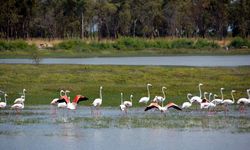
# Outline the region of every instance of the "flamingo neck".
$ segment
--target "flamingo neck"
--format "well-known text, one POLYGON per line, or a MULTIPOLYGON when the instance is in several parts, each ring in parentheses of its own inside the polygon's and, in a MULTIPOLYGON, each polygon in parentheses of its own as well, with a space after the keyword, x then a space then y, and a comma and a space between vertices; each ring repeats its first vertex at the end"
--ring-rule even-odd
POLYGON ((202 97, 201 86, 200 84, 199 86, 200 98, 202 97))
POLYGON ((221 88, 221 99, 224 100, 223 91, 221 88))
POLYGON ((204 99, 208 99, 206 97, 206 93, 204 91, 204 99))
POLYGON ((133 100, 132 96, 131 95, 130 98, 131 104, 133 100))
POLYGON ((100 88, 100 99, 102 99, 102 88, 100 88))
POLYGON ((235 98, 234 100, 233 92, 231 92, 232 100, 233 98, 233 103, 235 103, 235 98))
POLYGON ((248 99, 250 99, 250 90, 247 90, 248 99))
POLYGON ((7 104, 6 94, 4 97, 5 99, 5 103, 7 104))
POLYGON ((189 97, 192 95, 187 94, 187 98, 190 102, 191 98, 189 97))
POLYGON ((147 85, 148 97, 150 100, 150 96, 149 85, 147 85))
POLYGON ((63 95, 63 93, 65 93, 62 89, 60 92, 60 97, 64 96, 63 95))
POLYGON ((123 103, 123 93, 121 93, 121 106, 123 103))
POLYGON ((211 99, 212 94, 209 94, 209 101, 210 103, 211 99))
POLYGON ((166 97, 165 92, 163 87, 162 89, 162 92, 164 97, 163 98, 165 101, 166 97))
POLYGON ((25 100, 25 91, 23 89, 23 95, 25 100))

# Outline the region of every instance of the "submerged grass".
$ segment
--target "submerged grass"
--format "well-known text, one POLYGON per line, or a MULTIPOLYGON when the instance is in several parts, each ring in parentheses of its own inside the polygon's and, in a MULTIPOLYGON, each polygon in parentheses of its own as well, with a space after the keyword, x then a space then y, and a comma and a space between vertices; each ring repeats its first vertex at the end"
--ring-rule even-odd
POLYGON ((99 86, 103 86, 103 106, 119 106, 120 102, 120 93, 124 92, 124 100, 128 100, 131 93, 134 95, 134 101, 133 106, 144 106, 138 103, 139 98, 147 95, 146 84, 150 82, 153 86, 151 89, 151 98, 157 95, 162 95, 161 89, 162 85, 167 87, 167 101, 172 101, 179 104, 187 100, 186 95, 187 93, 191 93, 194 95, 199 95, 198 87, 198 83, 203 83, 202 90, 220 95, 220 88, 225 87, 224 98, 231 98, 230 93, 232 89, 236 90, 235 97, 237 99, 241 97, 247 97, 246 93, 246 89, 250 88, 250 67, 218 68, 206 68, 184 67, 167 67, 145 66, 102 66, 80 65, 0 65, 0 90, 6 91, 8 95, 8 104, 12 104, 16 97, 20 97, 23 88, 27 89, 25 105, 49 104, 52 99, 58 97, 60 89, 67 89, 71 91, 70 96, 72 100, 76 94, 81 94, 87 96, 89 100, 78 104, 81 105, 90 106, 93 100, 99 96, 99 86))

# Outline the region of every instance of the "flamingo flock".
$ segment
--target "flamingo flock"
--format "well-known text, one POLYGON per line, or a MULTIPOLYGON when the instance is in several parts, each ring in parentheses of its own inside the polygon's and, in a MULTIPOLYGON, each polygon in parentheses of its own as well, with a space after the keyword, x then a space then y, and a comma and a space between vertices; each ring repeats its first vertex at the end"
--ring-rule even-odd
MULTIPOLYGON (((155 111, 159 111, 163 113, 169 112, 167 110, 174 109, 179 111, 183 110, 187 110, 191 108, 193 104, 200 105, 200 110, 206 110, 210 113, 215 110, 216 107, 222 106, 225 112, 229 111, 228 107, 231 105, 235 104, 235 103, 239 105, 239 112, 246 112, 246 105, 250 104, 250 89, 247 89, 248 98, 239 98, 236 103, 234 95, 235 90, 231 90, 231 98, 225 99, 223 94, 224 88, 220 89, 221 98, 216 98, 219 97, 215 94, 204 92, 202 98, 202 92, 201 87, 204 84, 200 83, 198 84, 199 96, 194 96, 190 93, 187 94, 187 101, 183 103, 179 106, 173 102, 166 100, 166 95, 167 88, 164 86, 161 88, 162 96, 157 95, 151 100, 150 93, 150 88, 153 85, 149 83, 146 86, 147 92, 147 96, 143 97, 139 99, 138 103, 144 103, 146 106, 144 110, 145 112, 150 110, 155 111), (209 97, 207 98, 208 93, 209 97)), ((58 107, 59 108, 66 108, 69 110, 77 110, 77 104, 82 101, 86 101, 90 98, 79 94, 75 96, 71 102, 69 95, 70 91, 68 90, 60 90, 59 97, 52 99, 50 104, 58 107)), ((16 110, 16 112, 20 112, 24 108, 26 89, 23 89, 20 97, 16 98, 13 105, 9 108, 16 110)), ((99 88, 99 97, 93 100, 92 105, 93 110, 93 114, 99 114, 100 108, 103 102, 103 97, 102 92, 103 88, 101 85, 99 88)), ((129 100, 124 101, 123 97, 123 93, 121 92, 120 104, 119 106, 121 111, 127 114, 129 108, 133 106, 133 95, 131 94, 129 100)), ((4 95, 3 96, 4 101, 2 101, 0 96, 0 109, 6 108, 7 104, 7 96, 8 96, 6 92, 0 91, 0 95, 4 95)))

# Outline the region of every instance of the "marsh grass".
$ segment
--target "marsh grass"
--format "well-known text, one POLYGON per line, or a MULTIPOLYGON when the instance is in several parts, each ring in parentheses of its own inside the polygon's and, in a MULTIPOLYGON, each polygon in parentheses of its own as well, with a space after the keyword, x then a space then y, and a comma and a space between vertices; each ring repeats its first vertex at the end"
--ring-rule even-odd
POLYGON ((103 106, 119 106, 120 102, 120 93, 124 92, 124 100, 128 100, 131 93, 134 95, 134 102, 133 106, 145 106, 138 103, 139 98, 147 95, 146 86, 147 82, 153 85, 151 89, 151 97, 158 95, 162 95, 161 89, 162 85, 167 87, 167 101, 172 101, 179 104, 187 100, 186 95, 187 93, 191 93, 194 95, 199 95, 198 86, 200 82, 204 84, 202 87, 202 91, 212 92, 220 96, 220 88, 225 87, 224 98, 231 98, 230 93, 232 89, 236 90, 235 97, 237 99, 241 97, 247 97, 246 93, 246 89, 250 88, 250 67, 220 68, 206 68, 184 67, 167 67, 145 66, 102 66, 80 65, 0 65, 0 89, 7 92, 8 96, 8 104, 12 104, 15 99, 20 96, 21 89, 26 88, 27 92, 25 105, 30 105, 49 104, 51 100, 59 96, 59 91, 62 89, 67 89, 71 91, 70 96, 72 100, 76 94, 81 94, 86 96, 90 99, 81 103, 78 105, 90 106, 93 100, 99 97, 99 86, 103 86, 103 106))

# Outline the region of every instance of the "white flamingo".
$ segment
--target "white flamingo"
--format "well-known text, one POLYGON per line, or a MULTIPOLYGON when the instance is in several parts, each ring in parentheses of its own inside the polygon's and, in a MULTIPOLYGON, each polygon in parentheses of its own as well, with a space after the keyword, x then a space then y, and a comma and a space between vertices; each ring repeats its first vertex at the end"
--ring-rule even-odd
POLYGON ((99 107, 102 103, 102 86, 100 86, 100 92, 99 90, 100 98, 96 98, 93 102, 92 105, 95 107, 99 107))
POLYGON ((233 93, 237 91, 233 90, 231 92, 232 100, 230 99, 226 99, 222 101, 222 105, 223 103, 225 107, 225 111, 228 111, 228 105, 231 105, 235 103, 235 99, 234 98, 233 93))
POLYGON ((120 110, 123 112, 127 113, 127 108, 123 101, 123 93, 121 93, 121 99, 120 110))
POLYGON ((130 101, 124 101, 123 104, 127 107, 132 107, 132 105, 133 95, 131 93, 130 97, 130 101))
POLYGON ((18 112, 23 109, 24 109, 24 102, 20 102, 22 103, 17 103, 11 106, 11 109, 15 109, 16 111, 17 112, 18 112))
POLYGON ((201 86, 204 84, 200 83, 199 83, 198 87, 199 87, 200 96, 193 96, 190 100, 191 103, 195 102, 200 103, 202 102, 202 97, 201 86))
MULTIPOLYGON (((204 98, 205 96, 204 100, 200 105, 200 109, 208 109, 209 108, 211 103, 211 99, 212 93, 209 94, 209 100, 206 99, 206 96, 207 92, 204 92, 204 98), (206 94, 205 95, 205 93, 206 93, 206 94)), ((213 104, 213 103, 212 102, 212 104, 213 104)))
POLYGON ((100 107, 102 103, 102 86, 100 86, 100 92, 99 90, 100 97, 95 99, 92 104, 95 109, 97 112, 95 112, 95 111, 91 109, 91 111, 94 115, 98 115, 100 113, 98 112, 100 107))
POLYGON ((245 110, 245 105, 250 104, 250 89, 247 89, 247 92, 248 98, 242 98, 238 99, 237 104, 240 104, 239 110, 240 112, 244 112, 245 110))
POLYGON ((220 89, 221 95, 221 99, 217 99, 219 98, 212 100, 212 103, 217 104, 215 105, 221 104, 222 104, 222 103, 224 99, 223 92, 224 88, 222 88, 220 89))
POLYGON ((139 103, 147 103, 150 99, 150 94, 149 87, 152 86, 151 84, 147 84, 147 88, 148 96, 146 97, 142 97, 139 101, 139 103))
POLYGON ((63 96, 63 92, 65 96, 65 91, 64 90, 60 90, 60 94, 59 92, 60 96, 59 98, 54 98, 51 102, 50 104, 52 105, 56 105, 58 102, 57 101, 63 96))
POLYGON ((166 89, 166 87, 162 87, 163 98, 162 96, 155 96, 154 100, 152 101, 155 102, 160 103, 164 101, 165 101, 166 97, 164 89, 165 91, 166 89))
POLYGON ((56 104, 57 102, 57 107, 60 108, 67 108, 67 103, 70 102, 70 97, 68 97, 67 93, 71 93, 69 92, 71 91, 68 90, 64 91, 64 95, 61 96, 59 100, 57 100, 56 104))
POLYGON ((0 108, 5 108, 7 104, 7 98, 6 97, 8 96, 5 92, 4 97, 5 102, 0 102, 0 108))
POLYGON ((191 107, 192 105, 192 103, 190 101, 191 98, 189 97, 193 95, 190 93, 187 94, 187 100, 188 98, 189 102, 184 102, 182 105, 182 109, 186 109, 191 107))
POLYGON ((25 99, 25 95, 26 89, 23 89, 23 92, 21 97, 16 99, 15 99, 14 103, 24 103, 25 99))

